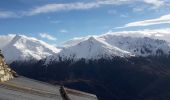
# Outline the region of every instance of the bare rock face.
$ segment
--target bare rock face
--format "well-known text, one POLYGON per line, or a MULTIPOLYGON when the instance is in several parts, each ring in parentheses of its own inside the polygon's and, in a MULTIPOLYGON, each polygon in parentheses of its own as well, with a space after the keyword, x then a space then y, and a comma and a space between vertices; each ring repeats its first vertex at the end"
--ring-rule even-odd
POLYGON ((0 52, 0 82, 3 82, 9 80, 13 78, 13 75, 11 70, 7 64, 5 63, 3 55, 1 54, 1 50, 0 52))

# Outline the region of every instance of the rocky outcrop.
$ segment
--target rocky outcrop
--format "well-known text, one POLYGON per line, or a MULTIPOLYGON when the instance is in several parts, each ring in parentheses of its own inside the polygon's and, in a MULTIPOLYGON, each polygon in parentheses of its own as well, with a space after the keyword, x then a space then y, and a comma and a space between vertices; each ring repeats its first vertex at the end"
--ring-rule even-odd
POLYGON ((11 70, 7 64, 5 62, 3 55, 1 54, 1 50, 0 53, 0 82, 3 82, 8 80, 14 77, 13 76, 13 75, 11 70))

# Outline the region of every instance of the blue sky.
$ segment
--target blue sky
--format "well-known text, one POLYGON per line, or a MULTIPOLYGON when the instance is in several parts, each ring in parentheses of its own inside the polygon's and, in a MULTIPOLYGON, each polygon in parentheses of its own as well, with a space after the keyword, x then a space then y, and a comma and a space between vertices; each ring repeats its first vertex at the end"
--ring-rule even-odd
POLYGON ((112 32, 121 31, 133 31, 145 29, 149 29, 170 28, 170 4, 169 0, 0 0, 0 35, 11 34, 22 34, 40 39, 52 44, 59 44, 66 40, 76 37, 91 35, 97 35, 105 33, 109 31, 114 31, 112 32))

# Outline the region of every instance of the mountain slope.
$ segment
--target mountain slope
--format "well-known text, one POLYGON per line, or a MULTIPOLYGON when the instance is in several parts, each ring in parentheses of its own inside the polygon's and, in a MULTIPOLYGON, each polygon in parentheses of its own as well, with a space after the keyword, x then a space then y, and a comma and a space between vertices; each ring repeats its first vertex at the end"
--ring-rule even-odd
POLYGON ((105 41, 110 44, 118 47, 124 50, 131 52, 133 54, 141 56, 158 55, 164 54, 168 55, 170 51, 170 47, 168 43, 167 42, 163 40, 153 39, 146 37, 141 38, 135 37, 130 37, 118 36, 110 34, 104 34, 106 35, 99 36, 99 38, 104 40, 105 41))
MULTIPOLYGON (((170 50, 170 46, 167 42, 163 40, 153 39, 145 37, 136 37, 120 36, 112 34, 103 34, 105 35, 96 36, 96 38, 106 42, 107 43, 113 46, 115 46, 125 51, 127 51, 134 55, 139 56, 162 55, 162 54, 169 55, 170 50)), ((75 45, 85 40, 87 40, 88 37, 81 37, 83 38, 78 38, 67 41, 64 44, 64 46, 68 47, 74 45, 75 45)))
MULTIPOLYGON (((56 54, 54 58, 52 58, 50 59, 57 60, 58 60, 60 56, 62 59, 63 60, 68 59, 72 59, 77 60, 82 58, 87 59, 92 59, 107 58, 111 58, 116 56, 123 57, 131 56, 132 55, 128 52, 120 49, 116 47, 112 46, 109 44, 94 37, 90 37, 86 40, 82 41, 79 43, 78 44, 66 47, 57 54, 56 54)), ((49 59, 50 58, 46 59, 49 60, 49 59)))
POLYGON ((43 62, 40 63, 38 62, 34 64, 26 63, 16 63, 10 66, 15 66, 14 70, 20 74, 28 77, 37 79, 43 81, 50 82, 54 84, 61 84, 65 86, 95 94, 98 96, 99 100, 166 100, 166 98, 169 98, 170 82, 170 57, 162 56, 154 56, 150 57, 130 57, 125 59, 123 58, 117 57, 114 59, 109 60, 107 59, 100 59, 92 61, 93 60, 81 60, 74 62, 65 60, 48 64, 46 67, 43 62))
POLYGON ((2 50, 3 53, 7 63, 12 63, 14 61, 21 61, 33 59, 38 60, 42 59, 46 57, 54 54, 60 51, 60 49, 57 49, 57 48, 47 44, 47 43, 44 42, 36 39, 34 38, 27 37, 22 35, 16 35, 11 41, 11 42, 6 45, 2 50))

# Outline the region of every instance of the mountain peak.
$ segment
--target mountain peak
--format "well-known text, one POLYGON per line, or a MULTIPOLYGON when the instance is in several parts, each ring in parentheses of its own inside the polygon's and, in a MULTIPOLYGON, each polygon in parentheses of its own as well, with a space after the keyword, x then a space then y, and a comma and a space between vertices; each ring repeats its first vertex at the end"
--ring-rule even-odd
POLYGON ((106 42, 105 42, 98 38, 92 36, 88 38, 81 41, 79 44, 80 46, 80 44, 92 46, 96 47, 97 46, 106 47, 104 46, 113 47, 111 45, 106 42))
POLYGON ((85 40, 81 42, 86 42, 90 45, 94 45, 92 44, 99 45, 103 45, 101 44, 106 45, 110 45, 105 42, 92 36, 90 37, 86 40, 85 40))
POLYGON ((160 51, 164 54, 169 55, 170 49, 170 45, 164 40, 155 39, 147 37, 134 37, 126 36, 111 34, 103 34, 103 35, 91 37, 83 37, 74 39, 64 42, 64 45, 67 46, 72 46, 80 43, 86 40, 94 42, 94 41, 98 42, 97 41, 104 44, 119 48, 120 49, 131 53, 137 56, 143 56, 156 55, 160 55, 159 52, 160 51))
POLYGON ((17 60, 22 61, 33 59, 38 60, 45 58, 48 56, 52 55, 60 51, 61 50, 44 42, 35 38, 29 37, 22 35, 17 35, 2 49, 3 55, 4 53, 5 58, 7 61, 7 63, 12 63, 12 62, 17 60))
POLYGON ((101 40, 94 37, 89 37, 88 39, 84 40, 79 43, 72 46, 65 47, 63 50, 56 55, 47 59, 47 63, 52 60, 53 61, 59 59, 60 56, 63 60, 69 59, 78 60, 83 58, 86 59, 91 59, 110 58, 117 57, 115 56, 124 57, 130 56, 132 55, 128 52, 120 49, 116 47, 112 46, 109 44, 101 40))
POLYGON ((92 36, 87 39, 90 41, 96 41, 96 38, 92 36))
POLYGON ((23 38, 19 35, 15 35, 10 43, 13 43, 17 41, 21 38, 23 38))

